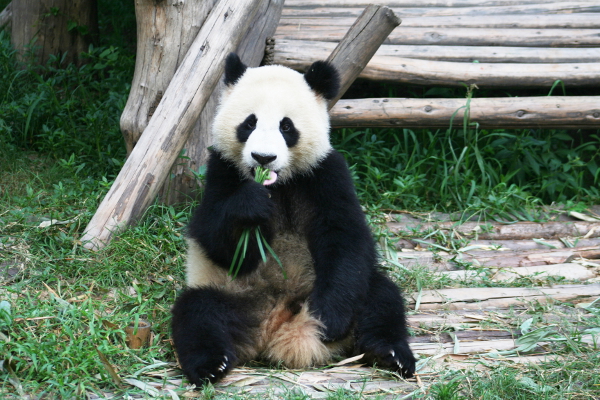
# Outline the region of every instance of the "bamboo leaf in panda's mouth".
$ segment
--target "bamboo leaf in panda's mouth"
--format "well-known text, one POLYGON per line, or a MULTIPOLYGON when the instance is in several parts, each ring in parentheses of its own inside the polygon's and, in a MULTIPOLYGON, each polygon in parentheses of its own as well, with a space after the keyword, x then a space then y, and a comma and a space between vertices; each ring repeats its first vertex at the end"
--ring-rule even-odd
MULTIPOLYGON (((251 228, 246 228, 242 233, 239 240, 230 266, 228 275, 235 279, 239 272, 247 251, 251 228)), ((263 263, 267 263, 267 257, 265 252, 265 248, 282 269, 284 279, 288 279, 281 261, 260 231, 260 227, 254 227, 255 235, 263 263)), ((259 166, 254 169, 254 179, 257 183, 264 184, 266 180, 272 183, 277 179, 277 175, 275 172, 263 167, 259 166)))

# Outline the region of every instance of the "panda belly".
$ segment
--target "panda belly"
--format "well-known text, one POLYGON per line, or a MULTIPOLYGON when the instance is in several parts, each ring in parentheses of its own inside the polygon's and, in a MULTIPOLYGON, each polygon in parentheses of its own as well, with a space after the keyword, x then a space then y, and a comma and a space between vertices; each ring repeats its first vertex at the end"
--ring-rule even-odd
POLYGON ((240 362, 261 358, 276 363, 283 362, 288 368, 302 368, 326 363, 344 347, 342 343, 324 343, 321 339, 322 323, 311 315, 308 302, 314 283, 315 278, 312 258, 305 239, 296 233, 279 233, 272 242, 271 246, 281 261, 284 269, 269 255, 266 263, 261 262, 256 270, 249 274, 233 279, 227 275, 227 271, 211 261, 196 241, 188 238, 187 285, 191 287, 215 287, 233 295, 242 295, 252 303, 253 316, 259 323, 249 334, 252 340, 244 344, 236 344, 236 352, 240 362))

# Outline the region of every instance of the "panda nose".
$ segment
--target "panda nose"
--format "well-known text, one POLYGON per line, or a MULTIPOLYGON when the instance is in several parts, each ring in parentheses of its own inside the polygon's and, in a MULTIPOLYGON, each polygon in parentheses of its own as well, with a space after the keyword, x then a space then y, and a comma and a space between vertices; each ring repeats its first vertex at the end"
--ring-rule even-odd
POLYGON ((275 160, 278 157, 275 155, 263 155, 253 152, 251 154, 252 158, 256 160, 257 162, 263 166, 275 160))

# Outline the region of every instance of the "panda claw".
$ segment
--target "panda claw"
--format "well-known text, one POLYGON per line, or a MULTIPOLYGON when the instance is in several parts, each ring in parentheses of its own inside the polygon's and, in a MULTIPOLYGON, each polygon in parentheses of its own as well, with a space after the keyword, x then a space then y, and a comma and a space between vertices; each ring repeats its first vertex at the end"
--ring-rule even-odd
POLYGON ((228 358, 225 354, 224 359, 227 363, 228 359, 228 358))
POLYGON ((391 349, 390 354, 392 357, 393 359, 395 356, 395 352, 396 351, 392 350, 391 349))
POLYGON ((209 374, 209 377, 213 379, 215 378, 215 375, 211 374, 209 374))

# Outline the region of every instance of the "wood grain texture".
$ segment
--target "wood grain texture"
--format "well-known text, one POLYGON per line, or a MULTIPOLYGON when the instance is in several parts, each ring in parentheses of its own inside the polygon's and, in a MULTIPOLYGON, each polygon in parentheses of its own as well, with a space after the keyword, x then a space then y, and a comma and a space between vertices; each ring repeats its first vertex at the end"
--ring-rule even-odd
POLYGON ((477 239, 492 240, 511 240, 536 239, 555 239, 563 237, 580 237, 593 238, 600 237, 600 223, 596 222, 592 222, 577 221, 575 222, 548 222, 544 223, 524 222, 520 222, 508 225, 497 223, 487 223, 467 222, 460 224, 453 222, 427 223, 408 224, 396 222, 387 223, 388 229, 393 233, 420 231, 437 229, 448 230, 454 230, 463 235, 477 239))
MULTIPOLYGON (((428 290, 421 293, 419 310, 427 310, 444 309, 448 310, 465 309, 480 309, 492 307, 507 307, 525 304, 529 302, 537 301, 543 304, 551 301, 579 303, 592 297, 600 296, 600 283, 586 285, 556 285, 552 287, 522 288, 467 288, 432 290, 428 290)), ((412 305, 416 300, 417 294, 412 295, 412 305)))
MULTIPOLYGON (((483 63, 600 63, 600 48, 558 48, 495 46, 483 46, 397 45, 384 44, 376 51, 375 56, 388 56, 426 60, 471 63, 475 61, 483 63)), ((315 60, 326 58, 336 46, 336 42, 278 39, 275 43, 275 63, 285 65, 289 63, 309 63, 315 60)))
MULTIPOLYGON (((523 29, 560 29, 564 28, 573 29, 597 29, 599 25, 597 13, 567 13, 565 14, 551 14, 529 15, 512 14, 508 16, 504 15, 469 16, 458 15, 425 17, 417 16, 411 16, 403 20, 402 29, 410 27, 443 28, 475 28, 506 29, 510 28, 523 29)), ((280 26, 291 26, 300 27, 304 25, 338 26, 349 27, 354 21, 353 17, 321 18, 313 17, 297 18, 289 16, 281 19, 280 26)))
MULTIPOLYGON (((481 87, 551 87, 556 80, 562 80, 567 86, 596 86, 600 81, 600 63, 556 63, 552 62, 537 64, 522 63, 517 66, 511 63, 474 63, 439 61, 380 55, 375 54, 359 76, 364 79, 433 86, 437 85, 461 87, 465 84, 476 84, 481 87)), ((321 55, 316 48, 314 55, 286 53, 285 58, 278 56, 276 61, 293 69, 302 70, 306 69, 317 55, 321 55)))
POLYGON ((80 56, 82 52, 86 52, 97 37, 98 31, 97 0, 81 1, 59 0, 13 0, 11 4, 12 18, 11 41, 17 53, 21 58, 33 48, 34 60, 42 65, 47 62, 51 56, 59 56, 63 66, 70 64, 82 65, 89 60, 80 56), (32 43, 36 44, 31 47, 32 43))
POLYGON ((379 6, 369 5, 345 34, 333 51, 326 60, 336 67, 340 75, 341 87, 337 97, 333 99, 328 103, 331 108, 345 92, 363 70, 379 47, 386 39, 392 30, 399 25, 401 21, 397 17, 390 9, 384 6, 379 6))
MULTIPOLYGON (((198 171, 201 166, 206 165, 208 157, 207 148, 212 145, 211 129, 218 102, 224 85, 221 79, 207 102, 193 128, 189 138, 184 146, 185 157, 177 159, 172 167, 168 177, 159 194, 160 201, 167 204, 178 204, 188 202, 192 199, 197 198, 200 190, 199 182, 192 176, 191 171, 198 171)), ((253 67, 259 66, 264 55, 266 38, 273 36, 279 21, 284 1, 280 0, 267 0, 261 2, 248 30, 241 42, 235 51, 246 65, 253 67)))
MULTIPOLYGON (((554 97, 490 98, 472 98, 469 105, 469 122, 476 123, 482 128, 522 128, 526 127, 539 128, 600 128, 600 100, 593 96, 558 96, 554 97)), ((330 111, 332 127, 382 127, 421 128, 425 127, 446 128, 451 124, 456 127, 463 125, 463 117, 466 110, 467 99, 427 99, 384 98, 380 99, 362 99, 342 100, 330 111)))
POLYGON ((245 2, 239 2, 232 0, 220 0, 214 7, 190 47, 164 94, 146 129, 87 227, 81 240, 87 249, 98 249, 105 246, 118 231, 139 218, 156 195, 165 178, 188 138, 190 130, 194 124, 221 76, 225 57, 239 45, 259 7, 260 0, 249 0, 245 2))
MULTIPOLYGON (((386 44, 406 45, 477 46, 510 46, 533 47, 600 47, 600 28, 592 29, 549 29, 495 28, 455 27, 451 29, 445 28, 423 27, 404 27, 394 30, 386 40, 386 44)), ((276 31, 276 39, 338 42, 346 32, 346 28, 342 26, 330 26, 312 25, 306 22, 298 26, 289 25, 281 26, 276 31)))

